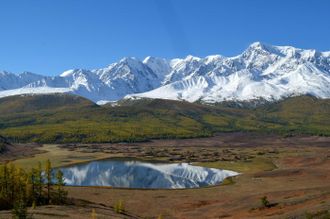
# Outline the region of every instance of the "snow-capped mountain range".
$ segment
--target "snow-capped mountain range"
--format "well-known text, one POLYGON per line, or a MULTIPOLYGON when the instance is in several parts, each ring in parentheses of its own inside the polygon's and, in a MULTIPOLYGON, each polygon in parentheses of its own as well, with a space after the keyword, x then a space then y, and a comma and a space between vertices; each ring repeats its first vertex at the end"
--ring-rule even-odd
POLYGON ((314 50, 307 50, 286 46, 273 46, 257 42, 252 44, 240 55, 233 57, 226 57, 219 55, 214 55, 203 58, 188 56, 183 59, 177 59, 167 60, 162 58, 148 57, 141 61, 135 58, 125 58, 104 68, 92 70, 78 69, 65 71, 61 75, 53 77, 39 75, 27 72, 18 75, 4 71, 0 73, 0 97, 22 94, 45 93, 73 93, 87 98, 95 102, 102 103, 119 100, 123 98, 158 98, 190 101, 191 102, 199 101, 211 103, 227 100, 237 100, 242 101, 259 99, 274 100, 289 96, 309 94, 321 98, 330 98, 330 52, 321 52, 314 50))

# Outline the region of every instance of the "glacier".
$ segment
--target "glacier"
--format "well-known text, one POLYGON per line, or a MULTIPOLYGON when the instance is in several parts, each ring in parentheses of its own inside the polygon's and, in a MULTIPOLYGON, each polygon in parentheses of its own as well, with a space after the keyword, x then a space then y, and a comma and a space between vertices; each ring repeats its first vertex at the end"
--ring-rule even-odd
POLYGON ((0 97, 24 94, 55 93, 70 93, 82 96, 100 104, 117 101, 123 98, 129 99, 144 98, 156 98, 214 103, 229 100, 247 101, 256 99, 275 100, 291 96, 306 95, 311 95, 321 98, 330 98, 330 52, 321 52, 311 49, 301 49, 289 46, 276 46, 255 42, 239 55, 232 57, 227 57, 219 55, 212 55, 204 58, 196 57, 190 55, 182 59, 178 58, 170 60, 149 56, 142 60, 132 57, 125 58, 104 68, 91 70, 83 69, 77 69, 67 70, 58 76, 50 77, 27 72, 18 75, 5 71, 0 72, 0 97))
POLYGON ((72 186, 109 186, 121 188, 161 188, 165 189, 186 188, 197 188, 207 186, 220 184, 226 177, 235 176, 239 174, 233 171, 195 166, 185 163, 172 163, 168 164, 162 163, 150 163, 138 161, 112 160, 101 160, 99 161, 94 161, 73 166, 69 166, 60 168, 64 175, 65 183, 72 186))

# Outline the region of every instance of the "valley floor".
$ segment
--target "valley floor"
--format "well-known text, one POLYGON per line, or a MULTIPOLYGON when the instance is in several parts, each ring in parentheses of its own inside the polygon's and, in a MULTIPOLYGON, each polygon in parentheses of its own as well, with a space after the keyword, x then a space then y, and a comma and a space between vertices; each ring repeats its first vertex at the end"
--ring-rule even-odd
MULTIPOLYGON (((164 160, 176 162, 190 162, 203 166, 222 168, 238 171, 243 174, 227 180, 222 185, 196 189, 162 190, 117 189, 106 187, 66 187, 73 202, 66 206, 42 206, 30 211, 35 218, 91 218, 93 208, 98 218, 261 218, 307 218, 312 215, 330 216, 330 137, 299 136, 286 138, 273 135, 232 133, 228 134, 220 134, 211 138, 151 141, 146 143, 128 144, 59 145, 45 145, 40 148, 45 152, 36 154, 32 158, 18 159, 14 163, 25 167, 33 165, 37 160, 42 160, 48 157, 54 162, 55 166, 59 166, 96 159, 101 159, 109 157, 131 157, 152 160, 164 160), (115 213, 113 206, 121 200, 125 207, 125 214, 115 213), (270 207, 262 207, 261 200, 262 196, 266 196, 270 203, 270 207)), ((10 211, 0 211, 0 218, 11 218, 10 211)))

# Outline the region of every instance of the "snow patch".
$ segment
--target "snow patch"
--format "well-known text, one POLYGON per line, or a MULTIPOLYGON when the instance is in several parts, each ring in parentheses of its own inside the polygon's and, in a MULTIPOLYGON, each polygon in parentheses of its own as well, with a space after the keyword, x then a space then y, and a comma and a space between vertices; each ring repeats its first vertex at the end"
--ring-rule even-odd
POLYGON ((49 94, 60 93, 64 93, 71 92, 72 90, 68 88, 58 88, 42 87, 38 87, 36 88, 22 88, 10 90, 0 91, 0 98, 11 96, 20 95, 26 95, 43 94, 49 94))

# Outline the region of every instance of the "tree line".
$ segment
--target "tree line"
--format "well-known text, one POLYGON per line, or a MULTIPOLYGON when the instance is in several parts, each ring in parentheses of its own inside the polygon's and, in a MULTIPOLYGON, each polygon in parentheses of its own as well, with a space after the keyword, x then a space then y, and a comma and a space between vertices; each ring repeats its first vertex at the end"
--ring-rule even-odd
POLYGON ((27 171, 14 165, 13 163, 5 164, 0 167, 0 210, 13 209, 19 213, 25 209, 29 206, 35 207, 36 205, 57 204, 62 204, 66 203, 67 193, 63 188, 65 184, 63 174, 60 170, 54 170, 51 165, 51 161, 47 160, 44 169, 39 161, 37 167, 27 171))

